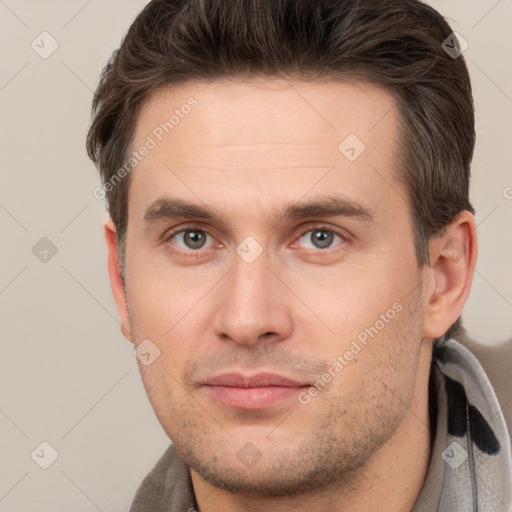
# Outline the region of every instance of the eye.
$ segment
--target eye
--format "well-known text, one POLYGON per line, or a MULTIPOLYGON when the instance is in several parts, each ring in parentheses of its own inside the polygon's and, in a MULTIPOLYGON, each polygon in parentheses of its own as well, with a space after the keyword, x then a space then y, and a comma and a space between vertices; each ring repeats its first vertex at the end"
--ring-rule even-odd
POLYGON ((175 239, 174 243, 179 247, 184 250, 198 250, 204 248, 208 237, 212 240, 214 240, 206 231, 199 229, 190 228, 188 229, 184 229, 170 234, 167 238, 168 241, 175 239))
POLYGON ((324 228, 317 228, 309 230, 298 239, 305 248, 314 249, 329 249, 332 245, 336 238, 339 239, 340 243, 345 242, 345 238, 340 234, 337 233, 332 230, 324 228), (307 246, 308 243, 312 244, 313 246, 307 246))

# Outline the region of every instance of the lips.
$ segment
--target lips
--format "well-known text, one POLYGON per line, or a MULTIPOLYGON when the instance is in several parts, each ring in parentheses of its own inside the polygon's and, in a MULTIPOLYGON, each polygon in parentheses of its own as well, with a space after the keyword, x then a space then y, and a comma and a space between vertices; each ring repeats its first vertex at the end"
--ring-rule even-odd
POLYGON ((246 376, 236 373, 228 373, 207 379, 204 382, 205 385, 220 386, 244 388, 251 388, 272 386, 293 387, 301 387, 307 384, 305 384, 280 375, 268 373, 261 373, 251 376, 246 376))
POLYGON ((241 409, 262 409, 271 407, 285 400, 295 397, 298 393, 310 385, 276 374, 264 373, 248 376, 237 373, 228 373, 206 379, 202 384, 204 390, 214 399, 219 401, 228 406, 241 409))

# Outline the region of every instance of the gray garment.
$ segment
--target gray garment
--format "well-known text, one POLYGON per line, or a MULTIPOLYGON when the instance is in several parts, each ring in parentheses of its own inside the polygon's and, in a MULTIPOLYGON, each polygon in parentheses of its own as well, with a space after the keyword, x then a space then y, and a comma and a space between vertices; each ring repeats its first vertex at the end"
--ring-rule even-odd
POLYGON ((434 442, 428 471, 424 486, 412 512, 512 512, 512 461, 510 435, 498 399, 484 370, 473 354, 455 340, 450 340, 434 351, 434 358, 438 405, 437 435, 434 442))
MULTIPOLYGON (((412 512, 512 512, 512 461, 510 437, 497 397, 484 370, 472 353, 452 338, 434 350, 430 380, 431 426, 433 437, 430 461, 424 485, 412 512)), ((197 507, 188 466, 172 444, 140 485, 129 512, 193 512, 197 507)))
POLYGON ((129 512, 191 512, 197 509, 197 504, 195 500, 189 467, 178 453, 175 447, 171 445, 144 479, 137 492, 129 512))

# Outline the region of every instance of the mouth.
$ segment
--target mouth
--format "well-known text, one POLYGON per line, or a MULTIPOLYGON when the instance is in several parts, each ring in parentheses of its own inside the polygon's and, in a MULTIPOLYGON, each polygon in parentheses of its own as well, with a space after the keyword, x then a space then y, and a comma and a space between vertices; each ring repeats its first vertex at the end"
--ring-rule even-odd
POLYGON ((202 387, 214 399, 230 407, 249 410, 256 410, 269 408, 281 402, 295 397, 303 390, 311 386, 280 375, 268 373, 261 373, 247 377, 238 373, 227 373, 207 379, 202 383, 202 387))

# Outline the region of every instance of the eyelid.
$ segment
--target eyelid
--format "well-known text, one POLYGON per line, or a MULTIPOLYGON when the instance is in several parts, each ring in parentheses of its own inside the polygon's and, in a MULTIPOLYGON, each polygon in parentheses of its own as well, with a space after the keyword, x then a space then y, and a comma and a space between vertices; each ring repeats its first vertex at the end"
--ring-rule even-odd
MULTIPOLYGON (((170 242, 172 238, 184 232, 193 231, 199 231, 205 234, 210 237, 216 242, 217 242, 216 238, 204 226, 194 225, 186 225, 179 228, 174 229, 170 229, 164 232, 162 236, 162 242, 170 242)), ((205 250, 207 250, 203 248, 194 250, 192 249, 187 250, 182 248, 178 246, 178 250, 189 253, 199 253, 205 250)), ((223 243, 218 243, 217 248, 223 247, 223 243)))
POLYGON ((185 224, 165 230, 161 237, 161 239, 165 241, 182 232, 187 231, 193 231, 195 230, 204 232, 212 236, 208 230, 210 228, 196 224, 185 224))
POLYGON ((338 228, 331 227, 320 221, 317 221, 301 227, 293 236, 294 241, 291 247, 297 247, 297 241, 301 238, 306 234, 311 231, 327 231, 335 234, 341 238, 343 242, 335 246, 324 249, 306 249, 307 251, 312 252, 328 252, 334 250, 342 244, 349 243, 351 239, 349 234, 343 229, 338 227, 338 228))

